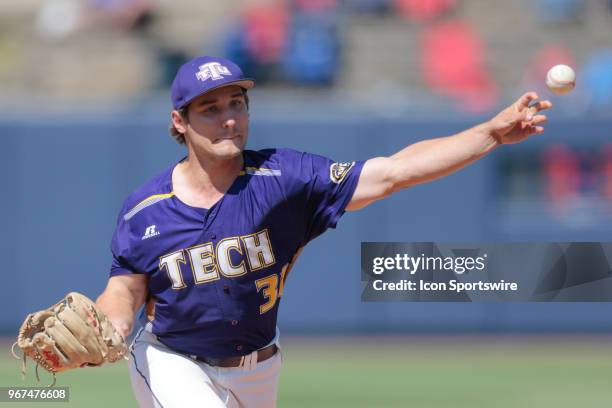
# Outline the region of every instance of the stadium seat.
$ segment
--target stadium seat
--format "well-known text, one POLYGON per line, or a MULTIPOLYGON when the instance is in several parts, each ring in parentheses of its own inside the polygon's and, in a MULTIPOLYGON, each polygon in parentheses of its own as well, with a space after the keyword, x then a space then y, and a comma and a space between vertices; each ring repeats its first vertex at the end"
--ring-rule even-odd
POLYGON ((569 200, 575 198, 579 193, 581 181, 581 174, 579 160, 575 153, 567 146, 563 144, 552 144, 544 150, 542 157, 542 162, 544 174, 546 198, 556 205, 565 203, 569 200))
POLYGON ((456 0, 394 0, 394 8, 397 14, 406 19, 420 21, 430 19, 441 16, 451 10, 455 6, 456 0))
POLYGON ((498 93, 497 86, 485 65, 485 45, 474 29, 466 22, 457 20, 433 25, 427 29, 421 43, 421 51, 422 73, 427 84, 434 92, 453 98, 459 102, 459 108, 465 111, 479 112, 488 110, 494 105, 498 93))
POLYGON ((594 110, 604 110, 609 111, 612 106, 612 48, 595 51, 590 55, 581 71, 581 84, 584 88, 590 100, 590 108, 594 110))
POLYGON ((339 68, 340 46, 337 23, 334 13, 322 14, 299 14, 295 15, 289 43, 283 62, 283 70, 288 80, 303 85, 331 85, 335 80, 339 68))
POLYGON ((534 2, 524 2, 530 4, 530 7, 534 7, 538 18, 541 22, 548 23, 562 23, 580 20, 583 16, 585 5, 584 0, 538 0, 534 2))

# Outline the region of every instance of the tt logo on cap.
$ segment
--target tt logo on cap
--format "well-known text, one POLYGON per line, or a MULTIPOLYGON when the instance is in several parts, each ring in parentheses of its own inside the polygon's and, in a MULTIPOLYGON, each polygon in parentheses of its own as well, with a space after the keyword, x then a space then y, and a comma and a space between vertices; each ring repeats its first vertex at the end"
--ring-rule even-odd
POLYGON ((205 81, 209 79, 216 80, 222 79, 224 75, 232 75, 228 68, 224 66, 217 62, 210 62, 199 67, 199 72, 195 74, 197 78, 202 81, 205 81))

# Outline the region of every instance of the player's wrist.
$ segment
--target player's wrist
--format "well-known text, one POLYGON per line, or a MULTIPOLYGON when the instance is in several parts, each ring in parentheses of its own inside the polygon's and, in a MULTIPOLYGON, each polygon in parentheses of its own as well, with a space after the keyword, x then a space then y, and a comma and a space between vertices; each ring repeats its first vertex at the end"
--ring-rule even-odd
POLYGON ((122 320, 117 320, 109 319, 110 322, 118 333, 121 335, 124 340, 128 338, 132 331, 133 325, 129 322, 122 320))
POLYGON ((476 127, 477 132, 484 141, 485 147, 485 152, 487 153, 490 151, 503 144, 502 137, 497 130, 492 120, 490 120, 481 124, 476 127))

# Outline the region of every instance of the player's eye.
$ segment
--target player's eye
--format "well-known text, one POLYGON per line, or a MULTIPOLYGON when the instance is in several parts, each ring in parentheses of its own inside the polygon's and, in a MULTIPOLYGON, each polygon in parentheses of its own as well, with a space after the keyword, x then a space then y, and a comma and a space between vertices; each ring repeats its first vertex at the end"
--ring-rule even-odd
POLYGON ((231 102, 231 106, 237 108, 242 107, 243 103, 242 100, 240 100, 236 99, 238 100, 234 100, 231 102))
POLYGON ((207 107, 202 111, 205 113, 214 113, 218 112, 218 107, 216 105, 212 105, 207 107))

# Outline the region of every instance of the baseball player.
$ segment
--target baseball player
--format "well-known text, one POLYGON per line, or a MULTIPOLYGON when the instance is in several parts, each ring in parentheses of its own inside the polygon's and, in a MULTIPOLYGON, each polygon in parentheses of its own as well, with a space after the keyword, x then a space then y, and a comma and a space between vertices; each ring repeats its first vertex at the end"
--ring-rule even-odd
POLYGON ((136 312, 144 305, 140 325, 129 351, 129 366, 134 391, 140 407, 275 407, 281 361, 277 314, 287 275, 304 245, 330 228, 334 228, 345 211, 357 210, 396 191, 448 175, 483 156, 503 144, 516 143, 542 132, 546 117, 540 112, 551 107, 550 101, 540 101, 534 92, 527 93, 491 120, 452 136, 418 142, 388 157, 377 157, 366 161, 336 162, 322 156, 287 149, 245 150, 249 129, 249 100, 246 91, 255 85, 232 61, 203 55, 181 66, 172 85, 171 133, 186 146, 187 155, 129 195, 121 210, 112 242, 113 261, 108 286, 96 302, 124 338, 131 334, 136 312))

